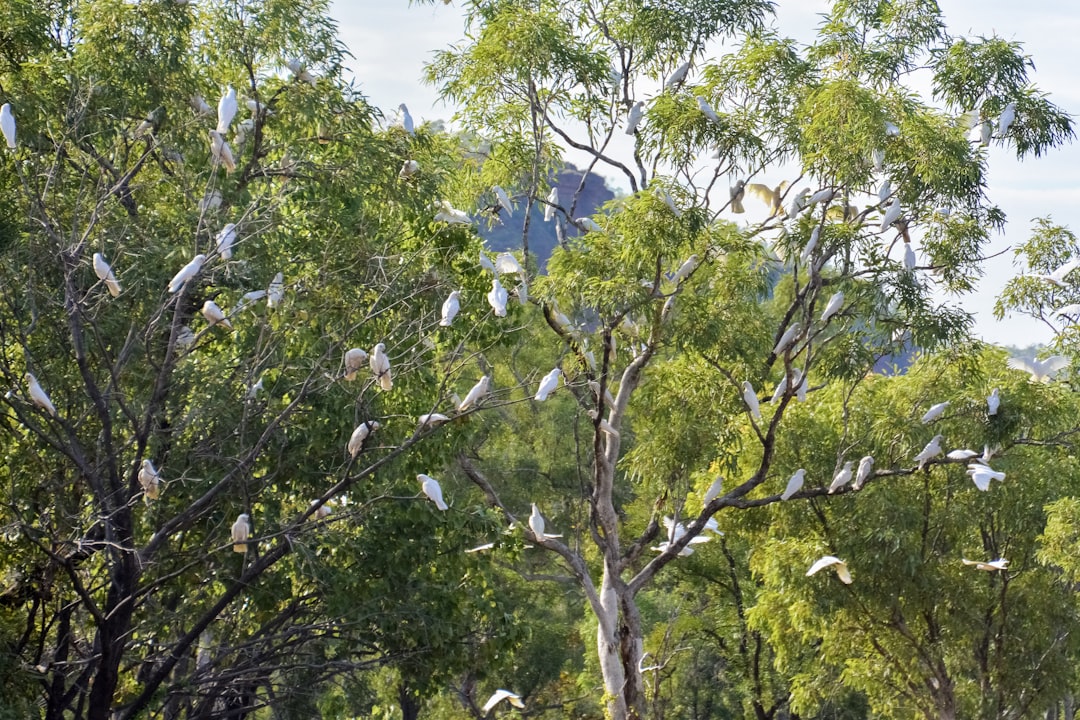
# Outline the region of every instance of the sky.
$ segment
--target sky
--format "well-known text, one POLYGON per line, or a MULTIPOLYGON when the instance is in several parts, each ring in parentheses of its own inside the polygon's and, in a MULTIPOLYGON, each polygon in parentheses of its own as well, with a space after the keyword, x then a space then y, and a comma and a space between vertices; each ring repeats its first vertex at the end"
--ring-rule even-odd
MULTIPOLYGON (((436 89, 423 83, 424 67, 436 51, 448 48, 463 39, 462 10, 454 5, 410 5, 406 0, 333 0, 330 12, 339 24, 340 36, 353 57, 347 63, 362 92, 388 115, 403 101, 417 121, 440 119, 450 121, 454 109, 440 103, 436 89)), ((974 293, 963 298, 962 305, 976 317, 976 333, 987 341, 1021 347, 1050 340, 1050 330, 1025 316, 995 321, 992 312, 994 300, 1007 280, 1019 272, 1008 249, 1027 239, 1034 218, 1048 216, 1080 233, 1080 143, 1072 143, 1041 157, 1017 161, 1012 151, 992 147, 989 164, 989 198, 1005 211, 1009 222, 1003 234, 994 235, 987 254, 1006 252, 986 262, 986 272, 974 293)), ((997 36, 1022 43, 1036 65, 1030 79, 1058 105, 1073 116, 1080 115, 1080 83, 1076 82, 1075 42, 1080 35, 1080 6, 1058 0, 938 0, 951 36, 997 36)), ((777 0, 775 22, 782 34, 808 43, 829 3, 824 0, 777 0)))

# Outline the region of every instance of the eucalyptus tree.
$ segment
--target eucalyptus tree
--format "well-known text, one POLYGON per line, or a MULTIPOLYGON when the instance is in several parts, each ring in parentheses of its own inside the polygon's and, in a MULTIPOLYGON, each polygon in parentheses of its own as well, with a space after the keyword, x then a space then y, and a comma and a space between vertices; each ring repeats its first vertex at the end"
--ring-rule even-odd
MULTIPOLYGON (((568 566, 596 622, 596 654, 608 717, 645 716, 644 627, 639 600, 668 564, 689 553, 712 518, 779 502, 790 472, 780 453, 802 437, 796 410, 804 397, 845 433, 817 451, 841 467, 847 450, 887 408, 866 407, 866 423, 854 424, 853 390, 878 362, 914 347, 964 349, 972 319, 950 296, 963 295, 981 273, 985 245, 1006 220, 986 192, 987 147, 1008 146, 1021 158, 1046 152, 1072 136, 1072 121, 1030 82, 1031 62, 1019 44, 994 37, 952 37, 933 1, 833 2, 808 46, 780 36, 771 23, 774 4, 760 0, 695 2, 492 0, 468 4, 466 41, 435 56, 428 77, 459 110, 457 118, 467 131, 492 141, 473 187, 497 183, 526 204, 551 206, 563 241, 530 287, 568 389, 553 399, 578 407, 591 432, 568 439, 582 463, 577 501, 546 518, 565 538, 528 537, 568 566), (631 193, 590 218, 578 217, 575 196, 549 195, 549 179, 571 149, 625 185, 631 193), (722 474, 722 491, 706 494, 722 474), (662 515, 672 529, 662 542, 662 515)), ((859 487, 872 488, 915 473, 915 456, 935 433, 914 417, 904 416, 904 428, 859 487)), ((503 500, 520 496, 520 483, 496 464, 462 458, 463 470, 508 518, 524 526, 528 506, 503 500)), ((792 502, 825 496, 834 472, 818 468, 792 502)), ((860 491, 850 502, 878 507, 860 491)), ((931 712, 908 697, 908 710, 931 712)))
POLYGON ((12 31, 4 45, 0 92, 15 121, 15 147, 1 153, 0 358, 3 501, 2 704, 13 716, 57 718, 242 717, 269 705, 282 716, 311 717, 322 706, 365 712, 364 668, 393 667, 401 706, 411 708, 453 669, 483 661, 517 636, 504 596, 493 589, 488 564, 465 552, 464 541, 493 527, 486 512, 453 501, 444 513, 422 496, 418 473, 433 472, 454 449, 449 428, 417 425, 419 415, 448 409, 456 385, 475 382, 467 357, 448 351, 468 339, 482 347, 499 342, 500 329, 476 309, 487 282, 473 266, 480 244, 473 233, 433 220, 442 181, 462 160, 454 139, 393 127, 341 78, 343 50, 323 3, 141 3, 95 2, 6 5, 0 23, 12 31), (452 289, 470 301, 452 328, 438 328, 439 305, 452 289), (357 359, 385 347, 391 375, 357 359), (359 448, 345 449, 358 426, 373 430, 359 448))

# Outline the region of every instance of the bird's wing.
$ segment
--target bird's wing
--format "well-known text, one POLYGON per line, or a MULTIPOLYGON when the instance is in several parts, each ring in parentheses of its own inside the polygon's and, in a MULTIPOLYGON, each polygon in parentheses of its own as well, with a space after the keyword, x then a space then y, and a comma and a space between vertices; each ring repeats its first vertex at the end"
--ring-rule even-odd
POLYGON ((1066 357, 1058 355, 1051 356, 1042 361, 1042 367, 1046 373, 1050 373, 1055 372, 1069 366, 1070 360, 1066 357))
POLYGON ((824 568, 843 562, 834 556, 825 555, 814 563, 807 572, 805 576, 812 576, 824 568))
POLYGON ((1022 358, 1012 357, 1008 359, 1006 364, 1008 368, 1027 372, 1033 375, 1036 375, 1036 369, 1030 362, 1022 358))

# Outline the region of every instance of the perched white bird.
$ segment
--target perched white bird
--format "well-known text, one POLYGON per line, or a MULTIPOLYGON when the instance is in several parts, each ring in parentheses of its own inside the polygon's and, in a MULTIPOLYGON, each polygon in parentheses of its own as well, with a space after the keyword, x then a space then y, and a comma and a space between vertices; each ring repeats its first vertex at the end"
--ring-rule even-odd
POLYGON ((506 211, 507 215, 510 216, 513 214, 513 208, 509 196, 502 187, 498 185, 493 185, 492 190, 496 196, 499 206, 506 211))
POLYGON ((236 167, 235 160, 231 148, 220 133, 214 130, 210 131, 212 157, 216 163, 222 164, 226 168, 227 174, 235 171, 236 167))
POLYGON ((406 179, 416 174, 420 168, 419 163, 415 160, 409 159, 411 160, 405 160, 399 172, 399 178, 406 179))
POLYGON ((363 368, 368 359, 368 353, 364 350, 360 348, 351 348, 345 352, 343 361, 345 368, 344 379, 349 381, 354 380, 359 370, 363 368))
POLYGON ((241 513, 231 527, 231 538, 233 542, 233 551, 239 553, 246 553, 248 548, 246 542, 249 538, 251 533, 250 516, 246 513, 241 513))
POLYGON ((507 312, 506 308, 509 297, 508 293, 497 278, 493 278, 492 283, 492 289, 487 293, 486 297, 496 316, 499 317, 505 317, 507 312))
POLYGON ((979 125, 977 129, 978 135, 978 140, 982 146, 988 145, 992 136, 994 125, 990 120, 986 120, 979 125))
POLYGON ((887 135, 894 137, 900 135, 900 129, 894 122, 887 121, 885 124, 885 130, 887 135))
POLYGON ((417 480, 421 482, 421 487, 424 494, 433 502, 440 511, 444 511, 448 509, 448 505, 444 501, 441 487, 437 480, 425 474, 422 473, 417 475, 417 480))
POLYGON ((747 380, 742 383, 742 395, 744 402, 747 406, 753 418, 758 421, 762 421, 762 416, 760 411, 760 407, 757 395, 751 383, 747 380))
POLYGON ((466 213, 453 207, 448 201, 443 200, 438 203, 439 210, 434 217, 435 221, 445 222, 449 224, 463 224, 467 225, 472 223, 471 217, 466 213))
POLYGON ((745 197, 746 184, 744 180, 738 179, 734 185, 729 187, 730 206, 733 213, 737 214, 741 214, 745 212, 743 201, 745 197))
POLYGON ((515 707, 520 708, 524 708, 525 706, 519 695, 504 689, 498 689, 487 701, 480 711, 485 715, 490 711, 500 702, 506 700, 515 707))
POLYGON ((989 444, 984 444, 984 449, 983 453, 981 457, 981 462, 988 465, 990 461, 997 452, 1000 451, 1000 446, 996 446, 992 448, 989 444))
POLYGON ((497 255, 494 264, 495 272, 499 274, 516 274, 523 275, 525 271, 521 264, 513 254, 508 252, 502 252, 497 255))
POLYGON ((800 326, 798 322, 794 323, 785 331, 776 344, 773 350, 773 354, 778 356, 789 348, 800 334, 800 326))
POLYGON ((816 248, 820 238, 821 226, 817 225, 813 229, 806 245, 800 254, 800 261, 803 265, 807 263, 816 248))
POLYGON ((383 391, 388 391, 392 388, 392 384, 390 364, 388 356, 385 351, 385 343, 379 343, 375 345, 369 358, 369 365, 373 375, 378 382, 383 391))
POLYGON ((988 491, 991 479, 1003 482, 1005 478, 1005 473, 992 470, 989 466, 977 462, 969 464, 967 473, 971 476, 974 483, 978 489, 984 492, 988 491))
POLYGON ((856 473, 853 485, 853 489, 857 491, 861 489, 871 474, 874 463, 874 458, 868 454, 861 459, 856 473))
MULTIPOLYGON (((788 388, 788 376, 785 374, 777 385, 769 402, 771 403, 775 403, 784 396, 788 388)), ((795 380, 793 376, 791 380, 795 380)), ((797 368, 795 372, 798 372, 797 368)))
POLYGON ((800 369, 796 369, 793 375, 793 380, 797 383, 796 388, 796 397, 799 402, 805 402, 807 398, 808 386, 808 378, 800 369))
POLYGON ((910 243, 904 243, 904 266, 906 271, 910 272, 916 270, 917 260, 916 255, 910 243))
POLYGON ((675 285, 679 283, 687 277, 696 269, 700 262, 697 254, 692 254, 687 260, 683 262, 672 278, 672 281, 675 285))
POLYGON ((879 149, 874 149, 871 154, 872 164, 874 168, 875 172, 882 172, 884 166, 885 154, 883 150, 879 149))
POLYGON ((961 461, 970 459, 979 455, 977 451, 966 449, 956 449, 949 452, 946 456, 947 459, 961 461))
MULTIPOLYGON (((652 548, 660 552, 665 552, 670 546, 678 541, 687 534, 687 530, 685 526, 682 522, 675 522, 674 518, 665 515, 662 522, 668 532, 668 540, 652 548)), ((694 553, 691 545, 709 542, 712 538, 702 535, 697 535, 689 540, 687 544, 680 550, 679 556, 688 556, 694 553)))
POLYGON ((149 459, 143 459, 137 478, 143 490, 146 501, 156 500, 159 496, 162 479, 160 474, 149 459))
POLYGON ((923 469, 929 460, 941 454, 941 448, 940 443, 943 436, 939 434, 934 436, 932 440, 925 446, 923 450, 914 457, 914 461, 918 462, 918 468, 923 469))
POLYGON ((459 412, 463 412, 479 404, 487 394, 490 382, 490 376, 484 375, 470 390, 465 397, 459 404, 457 408, 459 412))
POLYGON ((594 409, 591 409, 586 412, 592 420, 597 423, 599 430, 610 435, 619 436, 619 432, 610 423, 607 419, 603 418, 598 410, 594 409))
POLYGON ((941 416, 950 403, 949 400, 932 405, 929 409, 921 418, 921 422, 924 424, 928 424, 941 416))
POLYGON ((1000 406, 1000 402, 1001 402, 998 388, 994 388, 987 398, 988 415, 993 416, 997 414, 1000 406))
POLYGON ((1007 570, 1009 561, 1003 558, 996 559, 991 561, 975 561, 964 558, 962 561, 965 566, 974 566, 976 569, 989 572, 998 571, 1003 571, 1007 570))
POLYGON ((226 92, 219 101, 218 106, 218 121, 216 132, 222 135, 226 134, 238 110, 238 105, 236 91, 232 86, 228 86, 226 92))
POLYGON ((411 115, 405 103, 401 103, 398 107, 400 114, 400 119, 401 125, 409 135, 414 135, 414 123, 411 115))
POLYGON ((644 101, 639 101, 633 105, 629 111, 625 130, 625 134, 630 135, 634 135, 643 115, 644 101))
POLYGON ((698 107, 708 120, 714 124, 719 126, 723 123, 720 118, 710 104, 707 99, 701 96, 696 96, 696 102, 698 107))
POLYGON ((333 513, 333 508, 331 503, 328 499, 325 503, 321 503, 317 500, 313 500, 310 505, 315 508, 313 516, 316 520, 324 519, 333 513))
POLYGON ((687 60, 687 61, 674 70, 665 83, 664 87, 665 91, 670 91, 687 77, 687 75, 691 66, 691 60, 687 60))
POLYGON ((838 291, 829 300, 821 316, 821 321, 824 325, 843 307, 844 295, 842 291, 838 291))
POLYGON ((479 254, 479 260, 481 269, 495 274, 496 272, 495 266, 485 252, 482 249, 479 254))
POLYGON ((809 569, 806 574, 808 577, 827 567, 833 567, 840 581, 846 584, 852 584, 852 578, 845 562, 833 556, 826 555, 815 562, 809 569))
POLYGON ((317 78, 305 68, 299 59, 291 59, 286 61, 286 65, 292 73, 295 79, 307 83, 313 87, 317 86, 317 78))
POLYGON ((227 318, 221 308, 212 300, 206 300, 200 310, 210 326, 219 325, 229 330, 233 330, 233 326, 227 318))
POLYGON ((441 309, 441 315, 440 326, 449 327, 458 313, 460 308, 460 291, 452 291, 443 303, 441 309))
POLYGON ((216 236, 216 250, 224 260, 229 260, 232 256, 232 247, 236 238, 236 224, 228 222, 216 236))
POLYGON ((212 108, 200 94, 193 94, 189 100, 190 107, 197 113, 201 115, 212 115, 214 111, 212 108))
POLYGON ((419 430, 428 427, 434 428, 446 423, 449 422, 450 418, 443 414, 436 412, 420 415, 418 419, 419 430))
POLYGON ((551 393, 557 389, 559 379, 561 375, 561 370, 556 367, 542 378, 535 396, 535 401, 545 401, 551 393))
POLYGON ((790 218, 796 218, 807 206, 807 201, 809 194, 809 188, 802 188, 794 197, 787 211, 787 216, 790 218))
POLYGON ((1046 281, 1058 287, 1067 288, 1065 281, 1068 275, 1080 266, 1080 256, 1070 260, 1058 267, 1049 274, 1031 274, 1029 277, 1046 281))
POLYGON ((588 217, 579 217, 572 220, 575 226, 579 228, 583 232, 601 232, 602 229, 595 221, 588 217))
POLYGON ((245 399, 250 400, 255 400, 260 392, 264 389, 263 384, 263 379, 261 375, 257 382, 249 387, 245 395, 245 399))
POLYGON ((892 194, 891 181, 887 178, 879 185, 878 193, 879 203, 884 203, 892 194))
POLYGON ((1009 102, 997 119, 998 136, 1004 138, 1015 119, 1016 113, 1016 102, 1009 102))
POLYGON ((350 456, 355 458, 362 449, 365 441, 373 432, 379 429, 380 425, 377 421, 365 421, 356 427, 351 435, 347 445, 347 450, 350 456))
POLYGON ((853 461, 846 461, 843 467, 834 477, 828 489, 828 493, 832 494, 847 485, 852 480, 852 469, 853 461))
POLYGON ((32 403, 45 410, 51 415, 56 417, 57 413, 54 405, 33 374, 26 372, 24 378, 28 386, 29 395, 32 403))
POLYGON ((14 115, 10 103, 4 103, 0 108, 0 129, 5 139, 8 149, 16 149, 16 124, 14 115))
POLYGON ((550 190, 546 198, 547 202, 544 207, 544 218, 545 222, 550 222, 554 217, 559 201, 558 188, 554 185, 550 190))
POLYGON ((1061 307, 1054 311, 1053 315, 1060 318, 1072 318, 1074 321, 1080 317, 1080 303, 1073 303, 1061 307))
POLYGON ((722 482, 723 480, 721 476, 717 476, 711 484, 704 495, 702 503, 706 506, 713 500, 721 494, 722 490, 722 482))
POLYGON ((880 231, 884 231, 894 224, 900 218, 902 211, 902 207, 899 199, 894 198, 885 211, 880 227, 880 231))
POLYGON ((284 296, 283 272, 277 272, 271 282, 266 293, 267 304, 269 308, 273 309, 279 306, 283 300, 284 296))
POLYGON ((803 487, 805 476, 805 469, 799 468, 792 476, 789 480, 784 491, 781 495, 781 500, 788 500, 803 487))
POLYGON ((824 188, 812 194, 808 199, 806 203, 806 208, 821 203, 828 203, 833 200, 837 193, 836 189, 830 188, 824 188))
POLYGON ((250 291, 241 296, 234 309, 232 314, 235 315, 254 303, 266 297, 267 293, 263 290, 253 290, 255 291, 250 291))
POLYGON ((535 536, 537 542, 543 543, 548 538, 558 538, 562 535, 548 534, 545 533, 545 521, 536 504, 532 502, 532 509, 528 523, 531 530, 535 536))
POLYGON ((190 261, 173 277, 168 286, 168 292, 173 293, 178 291, 200 271, 206 259, 205 254, 198 254, 190 261))
POLYGON ((615 399, 610 390, 605 387, 601 396, 601 387, 600 383, 594 380, 588 380, 587 383, 595 398, 598 405, 602 403, 610 408, 614 408, 615 404, 615 399))
POLYGON ((1041 360, 1035 358, 1030 361, 1022 358, 1009 358, 1006 365, 1011 369, 1024 371, 1030 373, 1032 381, 1049 382, 1057 371, 1069 366, 1070 360, 1064 356, 1054 355, 1041 360))
POLYGON ((219 208, 222 203, 222 195, 220 190, 215 189, 206 193, 203 198, 201 198, 198 204, 198 211, 203 212, 219 208))
POLYGON ((103 257, 101 253, 95 252, 92 257, 92 264, 95 273, 100 280, 104 281, 111 296, 116 298, 121 292, 121 288, 109 264, 103 257))

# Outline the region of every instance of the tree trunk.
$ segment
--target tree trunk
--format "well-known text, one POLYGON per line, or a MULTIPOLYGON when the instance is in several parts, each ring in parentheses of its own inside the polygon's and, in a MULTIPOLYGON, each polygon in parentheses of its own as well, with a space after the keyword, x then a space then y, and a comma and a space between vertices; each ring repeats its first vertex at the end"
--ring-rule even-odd
POLYGON ((597 653, 605 689, 604 696, 608 720, 628 720, 627 707, 624 692, 626 677, 620 655, 620 646, 618 634, 619 622, 619 603, 616 591, 613 586, 611 568, 605 568, 600 591, 601 608, 597 614, 598 625, 597 634, 597 653))

